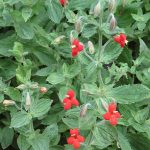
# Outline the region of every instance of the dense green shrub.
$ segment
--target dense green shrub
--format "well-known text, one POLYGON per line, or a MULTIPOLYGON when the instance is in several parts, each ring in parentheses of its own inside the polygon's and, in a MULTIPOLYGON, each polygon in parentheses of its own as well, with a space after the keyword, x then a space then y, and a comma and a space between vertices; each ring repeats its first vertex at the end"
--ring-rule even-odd
POLYGON ((108 150, 114 150, 118 149, 127 150, 148 150, 150 143, 150 60, 149 38, 150 28, 150 4, 149 0, 70 0, 66 1, 52 0, 0 0, 0 141, 2 149, 39 150, 72 150, 73 146, 66 143, 70 135, 68 130, 78 128, 85 141, 80 143, 80 150, 97 150, 101 149, 108 150), (69 98, 67 93, 70 89, 74 90, 77 101, 72 102, 69 98), (115 108, 108 109, 112 104, 117 105, 117 112, 115 108), (120 32, 124 37, 120 42, 120 32), (129 43, 125 43, 125 35, 129 43), (73 41, 77 38, 81 43, 73 41), (121 113, 118 119, 116 113, 121 113), (81 50, 79 53, 75 50, 81 50), (107 112, 112 114, 106 115, 107 112), (67 98, 66 102, 63 98, 67 98))

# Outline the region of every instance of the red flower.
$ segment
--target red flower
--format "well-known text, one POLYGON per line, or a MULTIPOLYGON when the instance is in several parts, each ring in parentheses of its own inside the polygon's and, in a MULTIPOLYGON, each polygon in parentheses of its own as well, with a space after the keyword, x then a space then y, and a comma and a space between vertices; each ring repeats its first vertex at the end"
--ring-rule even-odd
POLYGON ((75 95, 75 94, 73 90, 69 90, 67 93, 67 95, 69 98, 73 98, 75 95))
POLYGON ((63 102, 64 106, 64 110, 69 110, 70 109, 72 104, 71 103, 70 99, 66 98, 64 98, 63 102))
POLYGON ((77 128, 73 129, 70 129, 70 135, 73 136, 78 136, 79 134, 79 132, 77 128))
POLYGON ((63 6, 65 6, 67 2, 67 0, 59 0, 60 4, 63 6))
POLYGON ((72 106, 77 106, 75 107, 79 106, 79 104, 78 100, 74 97, 75 95, 74 91, 73 90, 69 90, 67 93, 66 97, 63 99, 64 109, 64 110, 68 110, 71 109, 72 106))
POLYGON ((114 37, 114 41, 118 43, 119 43, 122 48, 126 45, 124 44, 127 44, 128 41, 126 39, 126 35, 122 33, 119 34, 121 35, 115 36, 114 37))
POLYGON ((108 107, 108 111, 103 115, 103 117, 105 120, 109 120, 110 124, 114 126, 116 126, 118 122, 118 119, 122 117, 121 116, 119 112, 117 110, 116 112, 116 107, 117 107, 116 103, 110 103, 108 107))
POLYGON ((80 148, 80 143, 83 143, 85 140, 83 136, 79 135, 79 132, 77 128, 73 129, 70 129, 70 136, 69 138, 68 136, 67 143, 71 145, 76 149, 80 148))
POLYGON ((72 43, 72 57, 73 57, 77 56, 79 52, 80 52, 84 49, 84 45, 77 39, 74 39, 72 43))

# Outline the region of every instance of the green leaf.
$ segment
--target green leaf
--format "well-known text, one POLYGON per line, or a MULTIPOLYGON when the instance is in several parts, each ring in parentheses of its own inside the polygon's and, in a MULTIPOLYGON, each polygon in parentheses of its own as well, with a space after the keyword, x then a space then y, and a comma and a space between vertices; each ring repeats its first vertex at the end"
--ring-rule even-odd
POLYGON ((113 61, 118 58, 118 57, 121 53, 123 49, 124 48, 121 48, 119 44, 113 41, 112 41, 108 43, 105 48, 103 53, 102 54, 100 60, 101 58, 101 62, 108 64, 112 62, 113 61))
POLYGON ((65 81, 65 79, 62 74, 54 72, 55 73, 51 73, 46 80, 50 83, 53 84, 58 84, 65 81))
POLYGON ((22 10, 22 16, 24 19, 26 23, 31 16, 32 14, 32 9, 29 7, 24 7, 22 10))
POLYGON ((5 92, 5 94, 9 96, 12 100, 20 102, 21 100, 21 95, 19 91, 19 90, 16 89, 12 87, 8 87, 5 92))
POLYGON ((149 108, 147 107, 145 108, 140 110, 135 114, 134 118, 137 122, 141 124, 145 122, 149 115, 149 108))
POLYGON ((51 66, 54 62, 55 64, 55 61, 53 55, 50 54, 43 51, 41 51, 41 48, 37 48, 37 50, 32 53, 39 59, 39 60, 41 64, 48 66, 51 66))
POLYGON ((31 138, 28 139, 28 141, 32 146, 33 150, 49 150, 49 141, 48 137, 45 136, 41 134, 37 135, 35 137, 31 138))
POLYGON ((87 94, 94 95, 98 95, 99 91, 99 90, 96 84, 83 84, 82 91, 87 94))
POLYGON ((50 126, 46 127, 44 131, 43 130, 43 134, 49 138, 51 145, 53 145, 53 142, 54 144, 57 139, 58 135, 58 125, 56 124, 51 124, 50 126))
POLYGON ((75 23, 77 18, 74 12, 68 9, 66 9, 65 12, 66 18, 67 18, 69 23, 75 23))
POLYGON ((0 54, 4 56, 11 56, 11 52, 9 51, 13 46, 15 38, 16 40, 16 35, 14 34, 12 35, 10 35, 6 37, 1 38, 0 41, 0 46, 1 44, 0 49, 0 54))
POLYGON ((92 37, 93 35, 97 33, 97 27, 94 26, 96 25, 89 24, 87 25, 83 28, 82 35, 83 37, 88 38, 92 37))
POLYGON ((127 137, 129 137, 129 140, 134 150, 148 150, 149 149, 150 141, 149 139, 141 134, 131 134, 127 137))
POLYGON ((66 112, 65 117, 66 118, 62 118, 63 122, 70 128, 79 128, 79 108, 73 108, 75 109, 71 109, 66 112))
POLYGON ((116 138, 116 132, 114 128, 110 126, 105 124, 101 124, 101 125, 98 126, 100 127, 95 127, 93 131, 93 137, 91 141, 91 145, 95 145, 97 148, 101 149, 105 148, 110 145, 112 144, 115 139, 113 138, 116 138))
POLYGON ((4 128, 3 129, 1 135, 2 133, 2 138, 1 143, 2 149, 5 149, 11 145, 13 141, 14 134, 14 130, 10 128, 6 127, 4 128))
POLYGON ((32 64, 30 60, 26 60, 26 63, 25 61, 23 65, 19 65, 17 69, 16 70, 16 76, 18 80, 19 81, 23 83, 25 83, 29 81, 31 76, 31 70, 32 64))
POLYGON ((1 103, 4 99, 4 94, 0 93, 0 101, 1 103))
POLYGON ((13 54, 18 62, 20 62, 22 60, 23 54, 23 45, 20 43, 19 42, 15 42, 14 45, 13 50, 10 50, 13 54))
POLYGON ((108 91, 107 96, 114 99, 119 103, 124 104, 129 104, 142 101, 142 100, 150 98, 150 89, 145 86, 141 84, 137 84, 133 85, 125 85, 114 88, 112 90, 108 91))
POLYGON ((51 70, 51 67, 46 67, 41 69, 40 69, 34 74, 37 76, 48 76, 51 70))
POLYGON ((18 112, 12 115, 11 124, 10 126, 15 128, 19 128, 30 123, 31 117, 30 115, 29 117, 29 114, 25 112, 18 112))
POLYGON ((140 38, 139 37, 140 47, 140 52, 145 51, 149 51, 148 47, 147 46, 144 41, 140 38))
POLYGON ((19 22, 17 23, 15 23, 15 29, 19 37, 23 39, 28 39, 28 40, 33 38, 34 36, 34 32, 33 27, 31 23, 19 22))
POLYGON ((126 136, 119 130, 117 131, 118 133, 118 138, 119 144, 121 148, 121 150, 132 150, 132 149, 128 140, 126 136))
POLYGON ((66 72, 64 72, 64 76, 67 78, 72 78, 79 74, 81 71, 81 66, 78 62, 78 64, 74 64, 69 66, 68 67, 66 72))
POLYGON ((86 8, 88 8, 92 5, 93 1, 89 0, 81 0, 83 1, 79 0, 75 0, 77 1, 72 0, 70 1, 69 2, 69 7, 68 5, 69 9, 73 10, 72 9, 78 10, 82 10, 86 8))
POLYGON ((30 145, 27 140, 26 137, 20 134, 18 138, 17 139, 17 143, 20 150, 28 150, 30 146, 30 145))
POLYGON ((54 0, 46 0, 45 4, 47 8, 47 12, 49 17, 53 22, 58 24, 58 22, 59 24, 63 16, 63 10, 60 4, 54 0))
POLYGON ((34 101, 31 106, 30 108, 30 112, 33 117, 39 117, 45 114, 49 111, 50 107, 51 107, 52 101, 48 99, 42 99, 38 100, 34 100, 34 101))
POLYGON ((95 114, 93 111, 87 110, 87 112, 85 116, 84 117, 80 117, 79 120, 79 128, 82 130, 90 130, 94 125, 95 123, 96 125, 96 117, 92 117, 96 115, 95 114))

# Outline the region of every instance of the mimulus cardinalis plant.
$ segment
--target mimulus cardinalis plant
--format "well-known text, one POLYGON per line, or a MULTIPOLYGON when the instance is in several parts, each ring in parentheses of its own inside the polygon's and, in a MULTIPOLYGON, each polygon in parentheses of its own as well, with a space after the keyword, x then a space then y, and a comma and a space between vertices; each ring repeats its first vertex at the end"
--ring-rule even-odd
POLYGON ((121 35, 114 36, 114 41, 120 44, 120 45, 123 49, 126 43, 127 44, 128 41, 126 39, 126 35, 122 33, 119 34, 121 35))
POLYGON ((66 97, 63 99, 64 110, 68 110, 71 109, 72 106, 77 106, 75 107, 79 106, 79 102, 78 101, 75 97, 75 94, 73 90, 69 90, 67 93, 66 97))
POLYGON ((74 39, 72 42, 72 47, 71 45, 72 51, 72 57, 73 57, 77 56, 79 52, 80 52, 84 49, 84 45, 77 39, 74 39))
POLYGON ((75 149, 84 150, 148 150, 150 143, 150 134, 149 130, 150 122, 150 79, 149 75, 150 65, 150 50, 149 39, 150 9, 148 0, 62 0, 1 0, 0 5, 0 90, 0 149, 27 150, 71 150, 75 149))
POLYGON ((120 113, 116 110, 117 106, 116 103, 112 102, 114 103, 110 103, 108 107, 108 111, 103 115, 103 117, 105 120, 109 120, 110 124, 114 126, 116 126, 118 122, 118 119, 122 117, 121 116, 120 113))
POLYGON ((85 138, 79 134, 79 132, 77 128, 73 129, 70 129, 70 137, 68 137, 67 142, 67 143, 71 145, 76 149, 80 148, 80 144, 84 142, 85 140, 85 138))

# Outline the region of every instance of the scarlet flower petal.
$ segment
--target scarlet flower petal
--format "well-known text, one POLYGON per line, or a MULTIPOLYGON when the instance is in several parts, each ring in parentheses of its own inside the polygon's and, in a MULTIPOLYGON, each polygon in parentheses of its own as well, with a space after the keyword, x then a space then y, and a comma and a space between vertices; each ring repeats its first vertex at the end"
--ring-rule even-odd
POLYGON ((75 139, 74 137, 68 137, 67 142, 69 144, 73 144, 73 143, 75 139))
POLYGON ((108 107, 108 111, 111 113, 113 113, 113 111, 116 111, 116 107, 117 107, 116 103, 110 103, 108 107))
POLYGON ((79 135, 79 132, 77 128, 73 129, 70 129, 70 134, 71 136, 75 136, 79 135))
POLYGON ((78 47, 78 50, 79 52, 83 50, 84 48, 84 46, 81 42, 78 47))
POLYGON ((125 41, 121 41, 120 44, 121 47, 123 48, 125 45, 125 41))
POLYGON ((69 101, 66 103, 64 103, 64 110, 69 110, 71 107, 71 102, 69 101))
POLYGON ((77 99, 73 98, 71 100, 72 105, 77 106, 79 106, 79 103, 77 99))
POLYGON ((119 36, 114 36, 114 41, 118 43, 119 43, 122 48, 125 46, 126 40, 126 35, 122 33, 121 32, 119 36))
POLYGON ((79 45, 79 40, 78 39, 74 39, 72 43, 73 46, 74 44, 77 48, 79 45))
POLYGON ((114 113, 115 117, 117 118, 121 118, 121 116, 119 112, 117 111, 115 112, 114 113))
POLYGON ((106 112, 103 116, 104 119, 106 120, 110 120, 111 116, 110 112, 106 112))
POLYGON ((64 104, 70 102, 70 99, 66 98, 64 98, 63 101, 64 104))
POLYGON ((69 90, 67 93, 67 94, 71 100, 75 95, 75 92, 73 90, 69 90))
POLYGON ((116 126, 118 122, 118 120, 115 115, 112 115, 110 119, 111 120, 109 120, 111 125, 116 126))
POLYGON ((60 4, 63 6, 66 4, 66 0, 59 0, 60 4))
POLYGON ((72 48, 72 57, 74 57, 78 55, 78 49, 76 48, 72 48))
POLYGON ((80 144, 78 140, 76 139, 75 139, 72 145, 74 145, 72 146, 76 149, 80 148, 80 144))
POLYGON ((126 41, 126 35, 122 33, 120 33, 120 40, 122 41, 126 41))
POLYGON ((77 138, 79 142, 83 143, 85 140, 85 138, 83 136, 79 135, 78 134, 77 138))
POLYGON ((114 41, 118 43, 120 43, 120 37, 118 36, 114 36, 114 41))

